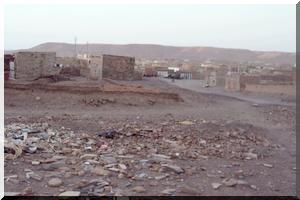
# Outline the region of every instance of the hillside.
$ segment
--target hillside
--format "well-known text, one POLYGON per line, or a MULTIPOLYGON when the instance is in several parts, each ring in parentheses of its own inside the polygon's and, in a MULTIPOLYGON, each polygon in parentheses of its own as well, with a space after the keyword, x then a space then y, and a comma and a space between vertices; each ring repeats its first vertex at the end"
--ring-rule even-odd
MULTIPOLYGON (((259 62, 275 64, 289 64, 294 65, 296 62, 296 53, 254 51, 243 49, 230 49, 226 48, 204 47, 181 47, 169 46, 146 44, 130 44, 126 45, 104 44, 89 44, 88 49, 90 53, 95 55, 106 54, 113 54, 118 55, 133 56, 137 58, 154 59, 186 59, 198 61, 204 61, 209 60, 225 62, 259 62)), ((74 44, 62 43, 44 43, 33 47, 24 51, 55 51, 58 56, 74 56, 74 44)), ((78 53, 87 53, 87 44, 77 44, 78 53)))

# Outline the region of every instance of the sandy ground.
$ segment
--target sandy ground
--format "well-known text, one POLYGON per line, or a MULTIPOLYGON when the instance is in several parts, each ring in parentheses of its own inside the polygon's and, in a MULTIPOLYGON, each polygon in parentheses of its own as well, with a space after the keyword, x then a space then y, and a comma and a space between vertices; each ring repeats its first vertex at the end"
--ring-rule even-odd
POLYGON ((295 102, 274 105, 273 100, 268 104, 256 105, 246 99, 233 98, 219 94, 205 94, 198 91, 192 91, 154 78, 124 84, 141 85, 148 88, 158 88, 162 91, 179 94, 183 102, 139 94, 113 93, 80 94, 55 91, 5 89, 5 133, 8 140, 25 128, 38 133, 30 133, 22 154, 18 156, 8 148, 5 155, 15 155, 17 158, 5 157, 5 192, 12 194, 33 195, 58 195, 66 191, 76 191, 83 195, 228 195, 285 195, 294 196, 296 192, 296 150, 295 115, 296 111, 295 102), (39 146, 34 152, 26 151, 28 143, 39 146), (50 137, 46 140, 41 140, 41 133, 50 137), (113 134, 113 138, 104 136, 109 132, 113 134))

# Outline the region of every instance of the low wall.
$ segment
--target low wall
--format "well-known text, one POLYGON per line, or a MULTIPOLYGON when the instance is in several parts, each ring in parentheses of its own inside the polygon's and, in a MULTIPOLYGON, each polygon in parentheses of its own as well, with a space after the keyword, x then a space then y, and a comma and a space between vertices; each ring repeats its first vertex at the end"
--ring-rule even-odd
POLYGON ((290 95, 292 96, 296 96, 296 89, 295 85, 276 85, 270 84, 266 85, 260 84, 245 84, 245 88, 244 91, 254 92, 265 93, 282 94, 290 95))

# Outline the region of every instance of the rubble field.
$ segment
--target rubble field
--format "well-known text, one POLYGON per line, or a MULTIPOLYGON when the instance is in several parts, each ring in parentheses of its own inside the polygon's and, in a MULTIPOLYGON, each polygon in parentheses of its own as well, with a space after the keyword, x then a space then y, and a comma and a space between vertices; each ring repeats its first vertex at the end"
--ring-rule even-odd
MULTIPOLYGON (((71 196, 152 195, 180 196, 211 195, 289 195, 293 197, 296 193, 295 112, 293 107, 270 105, 254 105, 250 103, 226 97, 201 94, 169 85, 158 80, 138 81, 128 87, 157 88, 157 90, 176 94, 183 100, 177 101, 152 97, 153 102, 149 104, 148 97, 131 93, 107 94, 69 94, 50 90, 46 92, 40 89, 24 90, 5 87, 5 194, 10 195, 50 195, 71 196), (99 101, 88 101, 95 98, 107 100, 99 101)), ((109 82, 113 85, 126 86, 124 82, 109 82)))

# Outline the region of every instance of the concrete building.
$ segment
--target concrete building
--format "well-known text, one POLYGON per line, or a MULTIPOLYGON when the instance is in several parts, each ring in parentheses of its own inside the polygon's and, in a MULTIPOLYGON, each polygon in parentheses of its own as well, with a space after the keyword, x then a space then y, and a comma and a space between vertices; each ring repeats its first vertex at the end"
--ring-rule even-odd
POLYGON ((58 74, 60 71, 60 67, 59 69, 56 65, 56 53, 54 52, 18 52, 15 56, 15 79, 33 80, 43 76, 46 76, 58 74))

